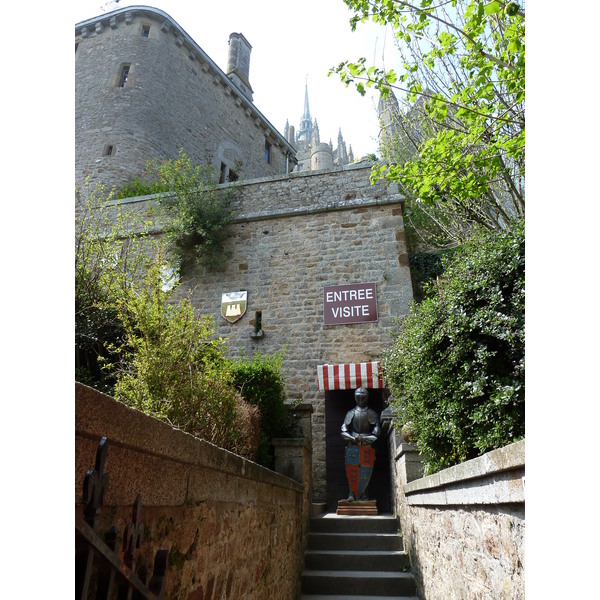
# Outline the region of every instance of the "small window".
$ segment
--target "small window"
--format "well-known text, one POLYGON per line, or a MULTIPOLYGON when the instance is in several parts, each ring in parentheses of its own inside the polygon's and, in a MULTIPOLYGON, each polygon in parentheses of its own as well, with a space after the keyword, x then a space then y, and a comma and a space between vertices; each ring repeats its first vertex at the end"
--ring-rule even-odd
POLYGON ((264 157, 266 163, 270 164, 271 162, 271 144, 267 141, 269 140, 265 140, 264 157))
POLYGON ((124 87, 128 80, 129 75, 130 67, 129 65, 126 65, 122 67, 119 81, 119 87, 124 87))
POLYGON ((109 145, 107 144, 104 149, 104 156, 110 156, 114 155, 115 151, 115 147, 113 145, 109 145))
POLYGON ((147 38, 149 37, 150 27, 150 25, 144 25, 143 24, 141 33, 142 37, 147 38))
POLYGON ((237 181, 239 177, 235 171, 230 169, 229 171, 228 178, 227 178, 229 182, 233 182, 237 181))
POLYGON ((221 162, 220 175, 219 184, 225 183, 226 179, 227 172, 227 168, 225 163, 221 162))
POLYGON ((79 45, 79 42, 76 42, 75 45, 75 51, 76 53, 79 45))

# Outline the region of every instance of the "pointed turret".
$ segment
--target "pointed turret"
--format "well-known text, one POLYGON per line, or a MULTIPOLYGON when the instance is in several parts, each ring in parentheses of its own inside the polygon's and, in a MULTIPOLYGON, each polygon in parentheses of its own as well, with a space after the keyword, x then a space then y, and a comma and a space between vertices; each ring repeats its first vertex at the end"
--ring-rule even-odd
POLYGON ((310 113, 308 95, 307 80, 305 84, 305 89, 304 112, 300 124, 297 136, 298 148, 302 145, 307 147, 311 143, 313 132, 313 122, 310 113))

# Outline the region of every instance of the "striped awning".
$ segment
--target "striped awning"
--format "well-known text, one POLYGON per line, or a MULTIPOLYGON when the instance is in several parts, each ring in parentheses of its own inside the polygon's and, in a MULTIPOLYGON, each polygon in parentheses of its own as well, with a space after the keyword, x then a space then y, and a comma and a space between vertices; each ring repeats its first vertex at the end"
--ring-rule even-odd
POLYGON ((317 370, 318 386, 320 391, 335 390, 346 390, 355 389, 359 387, 372 388, 382 388, 383 384, 380 361, 370 361, 372 362, 354 363, 332 364, 317 365, 317 370))

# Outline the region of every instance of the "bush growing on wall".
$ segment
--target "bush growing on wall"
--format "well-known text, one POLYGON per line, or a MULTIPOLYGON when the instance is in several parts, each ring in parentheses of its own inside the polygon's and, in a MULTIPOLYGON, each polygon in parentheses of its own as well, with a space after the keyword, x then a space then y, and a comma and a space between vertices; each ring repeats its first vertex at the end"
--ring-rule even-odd
POLYGON ((166 209, 170 218, 166 233, 167 240, 178 257, 180 266, 184 270, 195 262, 200 263, 209 270, 215 270, 224 266, 229 256, 224 246, 227 235, 227 229, 232 219, 229 203, 234 193, 234 188, 230 186, 220 190, 216 190, 216 177, 213 167, 194 164, 184 150, 180 149, 178 158, 161 161, 151 161, 147 163, 145 176, 141 179, 137 176, 130 182, 120 188, 116 193, 117 198, 155 194, 162 194, 158 202, 166 209))
POLYGON ((282 371, 284 352, 268 355, 256 352, 250 360, 245 358, 231 361, 230 365, 236 387, 247 402, 259 409, 260 413, 260 439, 257 462, 269 468, 273 468, 272 438, 282 436, 287 414, 287 406, 285 402, 285 383, 282 371))
POLYGON ((383 369, 401 420, 412 423, 421 452, 425 455, 426 474, 434 472, 520 439, 525 436, 524 343, 524 223, 518 220, 509 230, 498 233, 481 235, 462 246, 451 259, 446 259, 443 279, 429 285, 428 296, 421 304, 412 306, 409 314, 402 323, 391 350, 384 356, 383 369))

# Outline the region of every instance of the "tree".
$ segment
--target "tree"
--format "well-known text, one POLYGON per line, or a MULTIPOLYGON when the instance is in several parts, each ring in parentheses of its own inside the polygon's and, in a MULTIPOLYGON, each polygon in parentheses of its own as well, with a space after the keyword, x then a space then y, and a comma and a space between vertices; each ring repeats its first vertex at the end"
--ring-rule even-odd
POLYGON ((402 322, 391 349, 383 358, 383 371, 401 422, 412 422, 419 448, 424 455, 428 474, 521 439, 525 433, 525 357, 524 350, 525 292, 524 223, 515 220, 507 230, 479 235, 456 250, 451 258, 446 260, 444 277, 430 285, 429 297, 411 307, 409 314, 402 322))
POLYGON ((364 94, 367 87, 375 87, 385 99, 393 92, 404 95, 403 101, 413 109, 412 127, 416 122, 422 135, 410 137, 404 130, 406 144, 403 152, 389 156, 390 163, 373 166, 372 179, 384 178, 399 185, 421 216, 434 224, 437 245, 456 245, 478 230, 502 230, 514 219, 524 217, 525 137, 524 99, 525 95, 525 12, 517 3, 497 0, 451 0, 447 1, 417 0, 413 3, 396 0, 344 0, 355 13, 350 22, 354 31, 359 22, 370 20, 392 28, 403 65, 402 74, 366 65, 366 58, 344 62, 329 72, 338 74, 347 85, 354 84, 359 93, 364 94))

